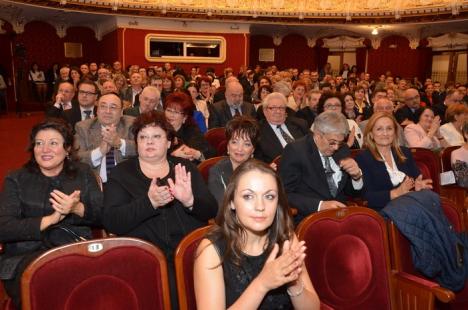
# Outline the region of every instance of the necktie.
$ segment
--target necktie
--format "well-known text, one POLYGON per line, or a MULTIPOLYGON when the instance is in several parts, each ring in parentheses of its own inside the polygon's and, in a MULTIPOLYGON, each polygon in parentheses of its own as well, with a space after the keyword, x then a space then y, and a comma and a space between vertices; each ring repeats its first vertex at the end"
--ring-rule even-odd
POLYGON ((109 179, 109 176, 110 172, 115 166, 116 165, 114 153, 114 148, 112 147, 106 155, 106 169, 107 179, 109 179))
POLYGON ((332 168, 331 169, 330 158, 328 157, 324 157, 325 161, 325 172, 329 189, 332 196, 333 197, 335 197, 337 193, 337 186, 334 181, 333 176, 334 172, 332 168))
POLYGON ((294 141, 294 138, 292 137, 282 129, 281 125, 277 125, 277 128, 286 142, 288 144, 294 141))
POLYGON ((85 115, 85 119, 90 119, 91 117, 91 115, 92 111, 90 110, 85 110, 83 111, 85 115))
POLYGON ((235 113, 234 116, 235 117, 241 116, 239 109, 240 108, 235 107, 237 108, 234 108, 235 113))

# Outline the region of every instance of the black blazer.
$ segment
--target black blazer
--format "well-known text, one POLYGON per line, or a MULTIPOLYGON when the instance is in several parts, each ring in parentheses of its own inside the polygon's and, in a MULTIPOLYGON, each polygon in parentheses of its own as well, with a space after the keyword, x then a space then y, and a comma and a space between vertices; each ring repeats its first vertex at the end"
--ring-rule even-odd
POLYGON ((296 117, 303 119, 307 122, 308 127, 310 128, 315 119, 316 115, 316 114, 312 109, 308 107, 305 107, 296 112, 296 117))
MULTIPOLYGON (((220 127, 225 127, 227 122, 231 120, 233 117, 230 110, 229 106, 225 100, 220 101, 216 102, 212 105, 209 106, 209 110, 210 114, 208 122, 208 126, 211 130, 211 128, 220 127)), ((248 115, 255 118, 256 114, 254 106, 248 102, 244 102, 241 106, 241 111, 242 115, 248 115)))
MULTIPOLYGON (((369 207, 378 211, 387 205, 390 200, 390 192, 394 187, 391 181, 384 162, 375 159, 369 150, 365 150, 356 157, 357 162, 362 171, 364 184, 363 191, 363 196, 368 202, 369 207)), ((402 151, 407 159, 404 163, 399 162, 394 152, 392 152, 398 169, 414 179, 419 176, 420 172, 416 164, 413 159, 411 152, 408 148, 402 147, 402 151)))
MULTIPOLYGON (((260 137, 259 142, 255 150, 255 157, 258 159, 268 163, 272 162, 274 158, 283 153, 283 146, 268 122, 265 119, 259 122, 260 126, 260 137)), ((309 130, 305 121, 301 119, 293 117, 287 117, 285 123, 285 124, 289 131, 295 139, 299 139, 305 135, 309 132, 309 130)))
MULTIPOLYGON (((347 173, 343 171, 342 178, 339 184, 336 197, 332 196, 329 189, 323 164, 312 134, 308 134, 294 142, 287 145, 284 150, 279 168, 279 174, 286 192, 290 206, 299 210, 295 220, 296 224, 305 217, 318 210, 320 201, 336 200, 345 203, 347 199, 346 195, 357 196, 360 191, 354 190, 351 177, 347 173)), ((350 150, 346 146, 338 150, 333 157, 336 161, 349 156, 350 150)))
MULTIPOLYGON (((81 121, 82 119, 81 110, 78 102, 74 100, 72 102, 72 108, 64 111, 62 108, 56 108, 53 104, 47 108, 46 112, 46 116, 48 117, 52 117, 61 118, 68 122, 72 127, 74 131, 75 125, 76 123, 81 121)), ((93 110, 93 114, 96 115, 96 107, 94 107, 93 110)))
POLYGON ((399 124, 400 122, 400 125, 403 121, 407 119, 411 121, 416 124, 420 120, 418 119, 419 115, 419 109, 417 109, 413 112, 409 107, 405 105, 405 106, 401 108, 395 112, 395 117, 399 124))

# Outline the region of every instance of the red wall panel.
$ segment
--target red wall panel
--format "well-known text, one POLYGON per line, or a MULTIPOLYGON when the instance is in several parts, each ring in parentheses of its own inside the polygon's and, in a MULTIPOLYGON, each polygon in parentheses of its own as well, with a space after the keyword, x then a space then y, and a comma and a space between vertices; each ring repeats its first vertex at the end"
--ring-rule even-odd
MULTIPOLYGON (((184 69, 186 73, 189 73, 192 66, 196 65, 200 67, 202 72, 208 67, 211 67, 215 69, 217 74, 221 75, 225 67, 232 67, 236 73, 241 66, 245 64, 248 59, 248 52, 247 48, 248 36, 247 34, 205 33, 205 35, 223 36, 226 40, 227 44, 226 54, 226 61, 221 64, 187 63, 179 63, 171 62, 173 66, 176 65, 184 69)), ((122 32, 121 40, 124 48, 124 65, 127 66, 133 64, 144 66, 156 65, 160 66, 164 64, 161 62, 148 62, 145 57, 145 36, 150 33, 155 34, 159 33, 164 34, 200 35, 202 34, 190 32, 174 32, 126 28, 121 30, 122 32)))
POLYGON ((368 50, 368 71, 374 79, 387 71, 391 71, 393 76, 399 76, 407 78, 411 78, 417 76, 420 80, 424 79, 426 75, 430 75, 432 59, 432 52, 431 48, 423 47, 419 47, 416 49, 411 49, 407 38, 400 36, 391 36, 383 39, 380 46, 377 50, 373 49, 368 50))
POLYGON ((284 37, 280 45, 279 46, 275 46, 271 37, 263 35, 252 35, 250 41, 250 65, 253 66, 259 64, 264 67, 275 64, 281 69, 293 67, 299 68, 300 70, 305 68, 312 69, 317 69, 319 47, 311 48, 307 45, 307 41, 305 37, 295 34, 291 34, 284 37), (259 50, 261 48, 274 48, 275 52, 275 62, 258 62, 259 50))
POLYGON ((115 30, 103 36, 102 40, 98 43, 99 49, 100 61, 110 64, 117 60, 122 61, 122 56, 121 49, 119 43, 119 30, 115 30))

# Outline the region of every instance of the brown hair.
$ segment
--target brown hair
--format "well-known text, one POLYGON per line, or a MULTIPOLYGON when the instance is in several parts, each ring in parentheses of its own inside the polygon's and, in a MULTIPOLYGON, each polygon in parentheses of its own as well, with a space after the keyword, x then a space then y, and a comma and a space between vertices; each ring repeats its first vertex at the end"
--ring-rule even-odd
POLYGON ((249 159, 238 167, 234 172, 227 187, 225 192, 222 206, 218 211, 214 226, 207 235, 207 238, 214 243, 217 241, 223 241, 227 245, 221 262, 229 261, 239 266, 242 262, 241 255, 246 232, 236 215, 236 211, 231 209, 231 204, 233 203, 235 194, 241 177, 247 173, 255 170, 271 176, 275 179, 278 189, 278 204, 274 221, 268 229, 267 236, 268 234, 267 243, 265 246, 265 253, 268 256, 277 242, 281 250, 284 241, 292 239, 294 232, 293 223, 289 213, 289 207, 287 201, 286 195, 279 177, 271 167, 264 163, 254 159, 249 159))
POLYGON ((403 153, 400 147, 399 142, 399 129, 398 124, 394 117, 390 114, 385 112, 375 112, 368 121, 364 131, 364 143, 367 148, 371 153, 375 159, 379 161, 383 161, 382 157, 378 151, 374 139, 372 135, 372 131, 377 121, 382 118, 387 118, 391 120, 394 127, 394 131, 395 135, 391 147, 393 151, 395 151, 397 158, 400 162, 405 162, 406 158, 403 153))
POLYGON ((231 120, 226 124, 226 129, 225 134, 227 141, 231 140, 231 138, 236 137, 248 137, 254 147, 255 147, 258 142, 260 132, 259 130, 259 126, 256 120, 248 116, 242 116, 236 117, 231 120))
POLYGON ((445 114, 445 118, 446 122, 451 122, 455 121, 455 116, 466 113, 468 112, 468 108, 463 104, 452 104, 448 106, 448 107, 445 114))
POLYGON ((171 147, 174 141, 175 133, 173 126, 167 121, 164 112, 160 111, 152 110, 151 111, 141 114, 136 118, 133 124, 132 128, 132 132, 134 136, 134 141, 138 146, 138 134, 143 128, 148 127, 158 127, 162 129, 166 134, 167 140, 171 142, 171 147))

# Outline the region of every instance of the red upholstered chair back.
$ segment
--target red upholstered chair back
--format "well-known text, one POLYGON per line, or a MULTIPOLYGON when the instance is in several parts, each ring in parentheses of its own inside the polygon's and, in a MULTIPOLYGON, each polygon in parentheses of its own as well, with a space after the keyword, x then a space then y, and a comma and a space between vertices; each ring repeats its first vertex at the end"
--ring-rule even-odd
POLYGON ((442 151, 440 156, 441 158, 442 168, 442 172, 444 172, 452 170, 451 163, 451 153, 455 150, 459 148, 461 146, 450 146, 452 147, 448 147, 442 151))
POLYGON ((170 298, 166 259, 163 253, 153 245, 142 240, 131 238, 110 238, 99 240, 87 241, 68 245, 53 249, 45 253, 32 262, 25 271, 21 280, 22 302, 24 309, 64 310, 89 309, 135 310, 140 309, 170 309, 170 298))
POLYGON ((198 169, 206 183, 208 182, 209 175, 209 171, 213 165, 214 166, 217 163, 224 158, 227 158, 224 156, 220 156, 216 157, 213 157, 206 160, 205 160, 198 165, 198 169))
POLYGON ((223 156, 227 155, 227 147, 228 141, 226 140, 224 140, 220 142, 217 148, 217 155, 219 156, 223 156))
POLYGON ((222 141, 226 140, 225 132, 225 128, 223 127, 216 127, 218 128, 213 128, 208 130, 204 135, 205 138, 211 146, 217 150, 219 145, 222 141))
POLYGON ((307 248, 306 265, 308 272, 321 301, 335 309, 391 309, 391 292, 389 248, 386 224, 382 217, 373 210, 360 207, 350 207, 341 209, 327 210, 313 214, 302 221, 296 230, 300 240, 305 240, 307 248))
POLYGON ((432 185, 433 187, 433 191, 440 194, 440 181, 441 165, 439 156, 432 151, 428 149, 422 148, 411 148, 412 155, 420 171, 424 178, 429 178, 433 181, 432 185))
POLYGON ((196 302, 194 290, 193 268, 196 250, 199 244, 211 226, 206 226, 193 231, 182 240, 176 250, 175 255, 175 263, 178 297, 180 310, 196 310, 196 302))

